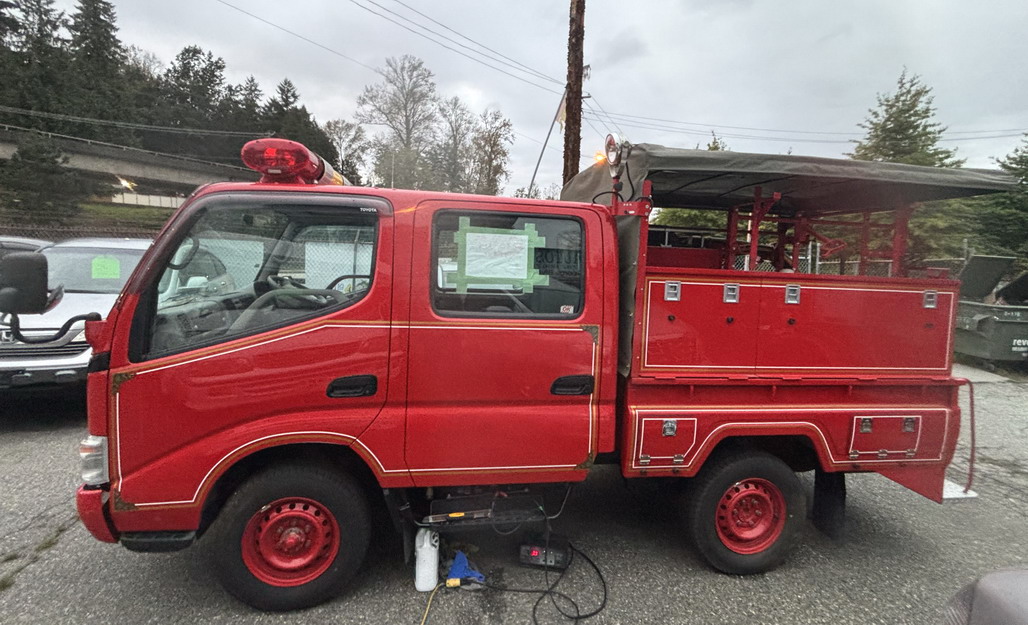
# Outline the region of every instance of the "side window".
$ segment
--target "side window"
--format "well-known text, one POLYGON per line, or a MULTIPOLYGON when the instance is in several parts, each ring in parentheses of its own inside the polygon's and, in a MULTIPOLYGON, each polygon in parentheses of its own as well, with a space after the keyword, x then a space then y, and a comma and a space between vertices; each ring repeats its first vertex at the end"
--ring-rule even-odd
POLYGON ((196 348, 294 323, 352 305, 371 288, 377 239, 378 216, 374 208, 327 206, 297 206, 249 208, 235 205, 207 208, 190 229, 160 275, 145 356, 151 358, 196 348))
POLYGON ((370 285, 375 247, 374 230, 363 226, 318 225, 307 227, 297 233, 287 250, 288 257, 282 262, 279 274, 311 288, 332 288, 347 293, 365 291, 370 285))
POLYGON ((440 314, 451 315, 576 318, 580 315, 584 301, 583 230, 582 222, 575 218, 531 215, 522 213, 441 211, 435 215, 433 223, 431 296, 433 308, 440 314))

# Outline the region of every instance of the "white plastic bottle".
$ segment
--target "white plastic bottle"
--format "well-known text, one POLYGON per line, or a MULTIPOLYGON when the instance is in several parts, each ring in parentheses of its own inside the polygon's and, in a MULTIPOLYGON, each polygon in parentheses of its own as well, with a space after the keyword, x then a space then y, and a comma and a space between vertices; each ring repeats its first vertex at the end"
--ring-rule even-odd
POLYGON ((421 592, 428 592, 433 590, 438 582, 439 554, 439 534, 427 528, 420 528, 415 539, 415 554, 416 558, 415 577, 415 588, 421 592))

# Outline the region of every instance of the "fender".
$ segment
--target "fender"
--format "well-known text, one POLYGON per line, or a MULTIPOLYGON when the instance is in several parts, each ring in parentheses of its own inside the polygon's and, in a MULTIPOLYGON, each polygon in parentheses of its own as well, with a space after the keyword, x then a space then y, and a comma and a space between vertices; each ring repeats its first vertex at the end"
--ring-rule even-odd
MULTIPOLYGON (((156 525, 176 530, 194 530, 198 528, 203 505, 215 484, 231 468, 256 453, 272 448, 305 443, 328 444, 353 449, 379 481, 385 475, 384 468, 373 450, 357 439, 373 419, 313 413, 299 413, 291 415, 275 415, 259 421, 223 431, 173 450, 159 460, 127 475, 121 475, 117 469, 118 457, 111 458, 117 476, 112 484, 110 503, 112 520, 119 531, 143 531, 156 525)), ((404 481, 410 479, 404 468, 397 477, 404 481)))

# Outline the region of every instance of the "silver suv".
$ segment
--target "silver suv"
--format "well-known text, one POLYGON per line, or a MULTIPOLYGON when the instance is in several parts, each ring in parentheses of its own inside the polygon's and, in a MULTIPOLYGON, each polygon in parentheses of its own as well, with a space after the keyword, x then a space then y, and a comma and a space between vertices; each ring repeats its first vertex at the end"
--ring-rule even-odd
MULTIPOLYGON (((71 317, 96 311, 106 317, 125 283, 151 242, 145 239, 85 238, 65 241, 39 249, 48 259, 48 282, 51 288, 64 285, 64 296, 56 306, 43 315, 20 315, 22 333, 29 338, 52 335, 71 317)), ((0 320, 0 389, 71 383, 84 381, 91 351, 84 337, 84 326, 80 323, 59 340, 37 344, 24 344, 14 338, 5 318, 0 320)))

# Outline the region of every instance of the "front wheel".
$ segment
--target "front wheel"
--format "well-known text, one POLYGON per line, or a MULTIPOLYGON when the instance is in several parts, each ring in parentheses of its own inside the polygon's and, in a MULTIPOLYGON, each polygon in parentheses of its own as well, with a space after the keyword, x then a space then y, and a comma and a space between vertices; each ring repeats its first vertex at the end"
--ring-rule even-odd
POLYGON ((782 563, 792 550, 806 509, 802 487, 794 472, 781 460, 769 454, 753 451, 725 457, 704 468, 695 479, 688 505, 686 522, 695 545, 711 566, 725 573, 742 575, 766 572, 782 563))
POLYGON ((370 521, 366 499, 359 485, 349 476, 317 466, 289 465, 267 469, 248 480, 232 495, 205 536, 212 565, 219 580, 229 593, 255 608, 272 611, 297 609, 317 605, 337 595, 355 575, 362 562, 370 540, 370 521))

